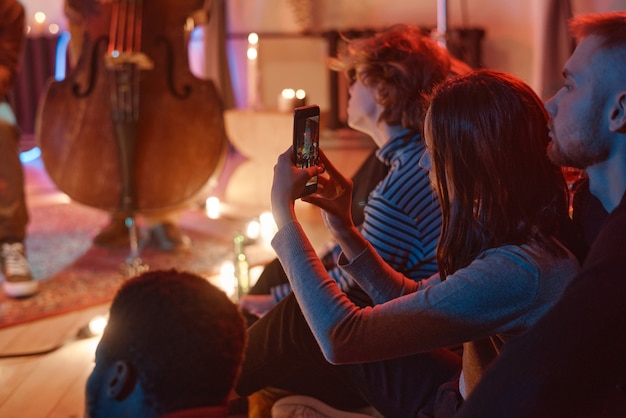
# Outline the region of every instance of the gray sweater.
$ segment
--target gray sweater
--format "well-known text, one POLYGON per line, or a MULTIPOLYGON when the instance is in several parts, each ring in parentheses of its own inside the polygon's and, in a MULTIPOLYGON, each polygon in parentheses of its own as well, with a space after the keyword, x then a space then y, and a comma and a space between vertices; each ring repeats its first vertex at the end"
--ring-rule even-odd
POLYGON ((292 221, 277 232, 272 244, 288 276, 304 315, 328 361, 337 364, 369 362, 410 355, 463 343, 464 347, 461 392, 466 397, 482 374, 485 368, 497 355, 502 344, 534 324, 557 300, 566 286, 579 270, 579 264, 569 251, 566 257, 557 258, 536 245, 530 244, 519 246, 508 245, 487 250, 476 258, 470 265, 457 271, 442 282, 437 275, 418 282, 412 281, 390 268, 370 246, 348 264, 342 256, 338 263, 376 302, 374 307, 359 308, 346 297, 328 275, 299 224, 292 221))

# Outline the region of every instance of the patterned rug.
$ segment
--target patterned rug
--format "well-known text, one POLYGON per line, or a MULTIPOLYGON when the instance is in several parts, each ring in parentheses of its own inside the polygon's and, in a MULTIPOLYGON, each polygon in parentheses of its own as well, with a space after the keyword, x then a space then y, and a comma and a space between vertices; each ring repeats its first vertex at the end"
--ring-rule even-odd
MULTIPOLYGON (((108 250, 92 245, 92 238, 108 221, 108 215, 102 211, 74 203, 55 203, 57 204, 38 205, 30 210, 30 222, 28 227, 27 252, 33 274, 40 283, 40 292, 33 297, 19 300, 7 298, 0 291, 0 328, 18 324, 96 305, 110 301, 121 283, 126 279, 124 272, 125 261, 130 253, 130 249, 108 250)), ((233 258, 233 235, 245 227, 245 222, 231 219, 212 220, 207 217, 202 209, 193 209, 184 213, 180 222, 181 229, 190 236, 193 244, 191 251, 184 253, 166 253, 147 248, 141 251, 140 257, 151 269, 174 268, 190 271, 208 278, 219 274, 222 263, 233 258)), ((246 250, 251 265, 260 264, 270 260, 274 253, 264 245, 249 245, 246 250)))

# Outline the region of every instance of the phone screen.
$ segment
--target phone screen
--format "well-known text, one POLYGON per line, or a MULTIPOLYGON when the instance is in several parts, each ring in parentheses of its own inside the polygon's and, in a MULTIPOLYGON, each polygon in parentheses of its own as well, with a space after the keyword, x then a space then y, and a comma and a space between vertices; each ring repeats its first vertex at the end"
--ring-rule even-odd
MULTIPOLYGON (((295 163, 298 168, 307 168, 318 165, 318 155, 320 126, 320 111, 318 105, 311 105, 294 109, 294 144, 293 148, 295 154, 294 159, 295 163)), ((317 189, 317 176, 313 176, 307 183, 305 189, 300 197, 314 193, 317 189)))

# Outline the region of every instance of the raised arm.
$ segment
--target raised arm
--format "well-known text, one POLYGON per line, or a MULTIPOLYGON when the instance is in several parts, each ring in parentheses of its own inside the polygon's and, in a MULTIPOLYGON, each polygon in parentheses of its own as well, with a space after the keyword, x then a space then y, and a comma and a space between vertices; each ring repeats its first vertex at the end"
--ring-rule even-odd
MULTIPOLYGON (((491 264, 486 257, 468 270, 428 287, 409 280, 389 267, 364 239, 360 254, 356 254, 349 267, 352 275, 368 274, 370 280, 393 287, 398 297, 386 303, 362 309, 353 304, 330 277, 298 222, 293 209, 293 202, 299 194, 310 176, 319 172, 314 169, 297 170, 291 161, 291 153, 288 151, 278 158, 272 190, 272 206, 279 229, 272 243, 285 270, 307 321, 327 359, 335 363, 371 361, 417 353, 455 344, 478 337, 486 337, 509 325, 508 321, 526 310, 536 294, 538 274, 535 267, 527 263, 523 254, 500 255, 497 250, 494 255, 500 262, 491 264)), ((334 193, 342 192, 340 185, 330 188, 332 181, 323 183, 319 194, 313 200, 326 199, 334 193)), ((325 208, 330 208, 337 203, 329 201, 325 208)))
POLYGON ((352 180, 342 175, 331 162, 322 150, 320 150, 320 161, 325 170, 325 176, 318 176, 318 192, 302 199, 321 208, 325 224, 333 237, 341 247, 343 252, 348 259, 354 258, 366 248, 367 243, 353 222, 351 214, 352 191, 353 185, 352 180))
MULTIPOLYGON (((304 315, 327 360, 336 364, 373 361, 403 356, 445 347, 507 331, 522 326, 524 315, 535 301, 538 284, 538 268, 517 248, 494 251, 471 266, 448 277, 446 281, 430 283, 425 287, 404 278, 405 287, 402 295, 385 303, 362 309, 353 304, 328 275, 298 222, 289 222, 278 231, 272 243, 285 270, 304 315)), ((355 260, 354 275, 365 271, 372 277, 377 274, 381 283, 392 283, 401 280, 403 276, 375 260, 377 253, 370 248, 355 260)))

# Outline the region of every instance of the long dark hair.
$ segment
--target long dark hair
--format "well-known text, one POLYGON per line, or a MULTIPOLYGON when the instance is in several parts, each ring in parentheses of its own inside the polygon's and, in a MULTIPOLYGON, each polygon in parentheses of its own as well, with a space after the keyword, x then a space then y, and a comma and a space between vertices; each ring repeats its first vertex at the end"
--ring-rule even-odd
POLYGON ((567 188, 560 168, 549 161, 546 153, 549 137, 546 112, 540 99, 524 82, 508 74, 487 70, 479 70, 445 82, 434 90, 426 122, 426 143, 431 153, 436 186, 443 212, 443 227, 437 250, 437 258, 442 278, 469 264, 484 250, 508 244, 521 244, 534 241, 557 254, 563 250, 551 237, 568 215, 567 188))

